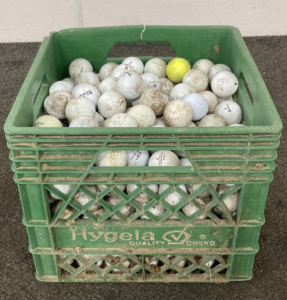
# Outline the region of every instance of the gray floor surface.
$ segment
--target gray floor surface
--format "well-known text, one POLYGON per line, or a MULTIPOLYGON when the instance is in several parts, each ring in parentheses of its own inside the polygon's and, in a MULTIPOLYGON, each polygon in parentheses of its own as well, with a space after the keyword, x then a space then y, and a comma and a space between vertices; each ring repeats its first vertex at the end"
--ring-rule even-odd
MULTIPOLYGON (((92 283, 84 284, 77 283, 73 284, 41 283, 36 280, 32 257, 28 251, 28 241, 25 228, 22 224, 22 212, 16 185, 13 181, 13 174, 10 168, 9 154, 6 143, 4 134, 1 130, 1 145, 0 156, 1 166, 0 189, 1 200, 0 219, 0 230, 1 234, 0 245, 1 268, 0 283, 0 299, 126 299, 170 299, 233 299, 242 300, 269 299, 287 299, 287 240, 286 229, 287 225, 286 174, 287 164, 286 131, 283 130, 280 147, 278 151, 277 167, 274 173, 274 180, 270 186, 269 194, 266 209, 266 223, 262 229, 260 239, 260 250, 256 257, 254 267, 254 277, 251 281, 220 284, 174 284, 137 284, 133 283, 123 284, 92 283)), ((287 36, 280 37, 253 37, 245 38, 246 43, 261 73, 284 124, 286 125, 287 109, 286 88, 287 78, 287 36)), ((1 109, 0 120, 2 129, 7 116, 40 45, 39 43, 14 43, 12 44, 0 44, 0 105, 1 109)), ((114 50, 113 55, 119 56, 142 55, 169 55, 169 50, 161 46, 141 47, 132 48, 122 45, 114 50)))

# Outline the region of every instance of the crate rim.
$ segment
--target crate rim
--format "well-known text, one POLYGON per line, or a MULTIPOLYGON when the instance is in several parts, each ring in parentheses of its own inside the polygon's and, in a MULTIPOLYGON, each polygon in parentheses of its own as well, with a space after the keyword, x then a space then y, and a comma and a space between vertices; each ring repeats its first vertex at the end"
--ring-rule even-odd
MULTIPOLYGON (((254 134, 258 133, 269 134, 279 134, 283 128, 283 124, 259 71, 241 35, 239 29, 233 26, 165 26, 163 25, 159 26, 149 25, 151 26, 138 25, 133 26, 122 26, 100 27, 78 28, 64 29, 57 32, 51 32, 49 36, 44 37, 43 41, 21 88, 15 100, 12 108, 8 116, 4 125, 4 131, 7 135, 11 135, 15 134, 20 135, 32 134, 37 135, 91 135, 95 134, 102 135, 108 135, 143 134, 218 134, 254 134), (271 104, 270 111, 272 118, 272 125, 268 126, 217 127, 216 128, 206 127, 199 128, 179 127, 156 128, 156 130, 153 128, 104 128, 100 127, 95 130, 94 128, 75 128, 72 131, 68 128, 46 128, 24 127, 18 127, 14 125, 15 116, 19 113, 20 108, 16 105, 21 103, 26 90, 32 86, 35 76, 35 71, 40 65, 44 57, 43 55, 47 49, 49 43, 54 36, 62 33, 87 31, 96 30, 106 30, 115 28, 124 30, 128 28, 138 29, 140 34, 144 31, 167 29, 172 28, 192 30, 192 29, 225 30, 231 31, 235 38, 242 46, 243 54, 254 69, 255 75, 255 81, 259 88, 263 89, 266 95, 267 101, 271 104)), ((138 40, 133 41, 134 43, 139 42, 144 42, 148 43, 149 41, 145 39, 144 35, 139 34, 138 40)), ((119 43, 124 43, 124 41, 114 41, 114 44, 119 43)))

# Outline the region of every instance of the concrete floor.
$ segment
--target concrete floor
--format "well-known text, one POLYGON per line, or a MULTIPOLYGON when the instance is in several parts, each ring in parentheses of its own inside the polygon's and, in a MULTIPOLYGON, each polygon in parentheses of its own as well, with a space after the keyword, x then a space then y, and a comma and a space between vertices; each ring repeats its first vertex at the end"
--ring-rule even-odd
MULTIPOLYGON (((10 168, 9 154, 3 131, 0 135, 1 141, 0 157, 2 164, 0 181, 1 207, 0 211, 1 251, 0 299, 105 299, 170 299, 235 299, 239 300, 272 299, 287 299, 287 260, 286 256, 287 240, 286 228, 287 208, 285 192, 286 192, 287 138, 285 129, 282 135, 280 147, 278 151, 277 168, 274 173, 274 180, 270 186, 269 196, 266 208, 266 224, 262 228, 260 240, 260 250, 256 257, 254 268, 254 277, 251 281, 222 284, 105 284, 63 284, 38 282, 34 277, 35 271, 32 258, 28 251, 28 241, 25 229, 21 222, 22 218, 22 213, 16 185, 13 181, 13 174, 10 168)), ((285 86, 287 81, 287 36, 281 37, 253 37, 244 39, 261 73, 282 119, 286 126, 287 111, 285 86)), ((31 65, 39 47, 39 43, 22 43, 18 44, 0 44, 0 99, 1 107, 0 122, 2 127, 16 96, 31 65)), ((128 48, 123 46, 115 49, 114 54, 121 56, 144 54, 144 50, 149 54, 158 55, 163 54, 164 49, 159 47, 133 49, 134 53, 127 53, 128 48)))

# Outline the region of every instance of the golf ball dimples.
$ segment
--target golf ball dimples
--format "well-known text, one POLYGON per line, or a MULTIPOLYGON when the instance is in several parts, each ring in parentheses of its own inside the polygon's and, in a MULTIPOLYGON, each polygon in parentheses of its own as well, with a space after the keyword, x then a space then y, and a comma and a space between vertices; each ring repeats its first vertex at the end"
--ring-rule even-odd
POLYGON ((241 122, 242 116, 242 110, 240 106, 235 102, 231 101, 224 101, 217 106, 215 110, 215 114, 221 117, 225 120, 228 125, 237 124, 238 124, 241 122))
POLYGON ((208 106, 209 106, 208 110, 208 114, 213 114, 216 107, 219 103, 219 99, 218 98, 213 92, 209 91, 204 91, 199 93, 204 96, 208 102, 208 106))
POLYGON ((187 103, 182 100, 173 100, 168 103, 165 107, 163 114, 165 124, 170 127, 184 127, 188 125, 193 117, 193 112, 191 108, 188 103, 187 103))
POLYGON ((223 71, 227 71, 231 72, 231 70, 227 65, 223 64, 215 64, 215 65, 211 67, 208 73, 208 77, 210 84, 214 76, 218 73, 223 71))
POLYGON ((122 64, 126 65, 126 64, 134 68, 134 69, 137 73, 141 75, 142 74, 143 74, 144 67, 143 63, 139 58, 135 57, 129 57, 125 59, 122 63, 122 64))
POLYGON ((200 70, 207 74, 208 74, 208 73, 210 69, 214 64, 213 62, 207 59, 201 59, 196 62, 195 63, 192 68, 194 69, 195 68, 200 70))
POLYGON ((152 58, 145 64, 144 71, 146 73, 152 73, 159 77, 159 78, 164 77, 166 77, 166 69, 167 65, 166 64, 162 59, 156 58, 152 58))
POLYGON ((126 98, 124 99, 130 100, 134 100, 138 98, 139 98, 143 91, 143 82, 141 77, 137 72, 133 71, 129 71, 124 73, 119 77, 116 90, 126 98))
POLYGON ((127 164, 127 156, 125 151, 103 151, 99 156, 96 162, 96 165, 100 167, 113 167, 118 166, 116 167, 122 166, 126 166, 127 164))
POLYGON ((100 70, 99 75, 100 80, 102 81, 107 78, 112 76, 112 73, 114 70, 118 65, 117 63, 107 63, 103 65, 100 70))
POLYGON ((179 160, 176 154, 169 150, 160 150, 162 151, 157 151, 150 157, 149 161, 148 166, 179 166, 179 160))
POLYGON ((168 64, 166 68, 166 72, 167 76, 172 82, 177 83, 181 83, 184 76, 191 68, 191 67, 188 61, 182 58, 173 58, 168 64))
POLYGON ((62 91, 66 92, 71 93, 74 87, 74 84, 72 82, 66 81, 56 81, 58 82, 54 82, 49 89, 49 94, 51 94, 57 91, 62 91))
POLYGON ((222 127, 227 126, 227 124, 223 118, 215 114, 209 114, 204 117, 199 121, 197 126, 200 127, 222 127))
POLYGON ((96 108, 98 101, 98 100, 100 97, 100 93, 97 88, 89 84, 83 83, 76 85, 72 91, 72 93, 73 97, 78 98, 84 98, 90 100, 95 106, 96 108))
POLYGON ((160 78, 161 84, 161 88, 163 92, 164 93, 169 96, 170 96, 171 90, 173 89, 174 85, 168 78, 160 78))
POLYGON ((154 74, 150 73, 143 73, 141 76, 141 77, 143 81, 143 89, 145 90, 149 88, 161 88, 161 82, 159 78, 159 77, 154 74))
POLYGON ((66 106, 65 112, 66 114, 66 118, 68 119, 69 123, 74 119, 83 116, 94 118, 95 116, 95 105, 89 100, 85 98, 72 98, 74 99, 70 100, 66 106))
POLYGON ((85 83, 91 85, 97 88, 98 90, 100 83, 100 81, 98 76, 93 72, 85 72, 78 75, 75 80, 75 85, 80 85, 78 84, 85 83))
POLYGON ((183 78, 182 82, 190 84, 194 88, 197 93, 204 91, 208 86, 208 78, 206 74, 202 71, 198 69, 191 69, 191 70, 187 72, 183 78))
POLYGON ((99 127, 98 123, 96 122, 95 118, 87 117, 79 117, 75 119, 70 122, 69 127, 99 127))
POLYGON ((81 58, 78 58, 71 62, 71 63, 69 67, 69 74, 72 79, 75 80, 78 75, 83 72, 92 72, 93 70, 93 68, 90 62, 85 59, 81 58))
POLYGON ((47 113, 59 119, 65 119, 66 115, 65 114, 65 109, 68 102, 73 99, 72 95, 70 93, 61 91, 56 91, 51 94, 45 99, 44 104, 44 108, 47 113))
POLYGON ((193 121, 197 121, 201 119, 207 114, 209 106, 208 107, 208 102, 205 98, 205 97, 198 93, 192 93, 190 94, 185 96, 183 99, 186 103, 188 103, 191 108, 193 113, 192 120, 193 121))
POLYGON ((194 93, 195 91, 195 89, 189 84, 185 83, 182 83, 175 85, 173 89, 171 90, 170 95, 171 99, 174 100, 182 100, 184 97, 185 96, 191 93, 194 93))
POLYGON ((147 166, 149 159, 149 152, 145 150, 133 150, 129 151, 125 151, 127 152, 128 161, 127 165, 130 166, 147 166))
POLYGON ((156 88, 149 88, 151 89, 147 89, 142 95, 140 99, 140 103, 143 105, 147 105, 148 106, 153 110, 156 116, 161 116, 164 110, 165 106, 168 102, 168 96, 163 93, 160 89, 156 88))
POLYGON ((110 76, 110 77, 114 77, 119 78, 122 74, 126 72, 135 71, 134 67, 132 66, 127 65, 129 64, 120 64, 122 65, 118 65, 113 71, 110 76))
POLYGON ((62 123, 55 117, 53 116, 47 115, 43 115, 35 120, 34 127, 63 127, 62 123))
POLYGON ((121 113, 117 114, 108 119, 106 119, 104 123, 103 122, 104 127, 138 127, 138 123, 136 119, 128 114, 126 113, 121 113))
POLYGON ((238 80, 236 76, 232 73, 228 71, 224 71, 217 73, 213 78, 211 82, 211 88, 214 93, 219 97, 223 97, 225 98, 231 96, 237 91, 238 87, 238 80))
POLYGON ((115 91, 110 91, 105 93, 99 98, 98 105, 98 110, 101 115, 106 118, 112 117, 113 116, 119 113, 121 113, 125 112, 127 104, 125 98, 119 93, 115 91))
MULTIPOLYGON (((178 204, 183 197, 177 191, 173 191, 175 192, 172 192, 168 195, 165 197, 165 201, 171 205, 172 206, 178 204)), ((169 189, 169 185, 165 184, 161 184, 159 187, 159 191, 158 192, 159 194, 166 190, 168 187, 169 189)), ((183 184, 178 187, 182 190, 182 191, 187 192, 186 186, 183 184)))
POLYGON ((139 127, 151 127, 155 124, 156 120, 156 116, 154 112, 149 106, 140 104, 133 107, 129 110, 128 115, 129 115, 135 118, 137 122, 139 127))
MULTIPOLYGON (((146 203, 150 201, 151 199, 151 197, 144 192, 139 193, 137 196, 133 199, 139 203, 146 203)), ((129 194, 133 192, 137 187, 135 184, 130 184, 128 185, 127 186, 127 193, 129 194)), ((159 192, 158 191, 158 185, 154 184, 152 184, 148 186, 149 189, 155 193, 159 192)))
POLYGON ((117 82, 118 78, 114 77, 110 77, 106 78, 100 83, 99 88, 100 93, 103 94, 106 92, 111 91, 116 91, 117 82))

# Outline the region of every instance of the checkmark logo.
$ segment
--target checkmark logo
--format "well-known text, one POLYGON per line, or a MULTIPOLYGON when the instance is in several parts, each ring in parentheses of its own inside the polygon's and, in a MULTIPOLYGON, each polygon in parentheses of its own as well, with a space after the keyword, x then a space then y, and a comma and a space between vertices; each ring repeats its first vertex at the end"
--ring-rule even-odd
POLYGON ((169 243, 167 244, 183 244, 189 240, 190 236, 191 235, 186 232, 186 229, 188 228, 184 228, 184 229, 180 231, 178 230, 166 232, 163 236, 163 239, 169 243))

